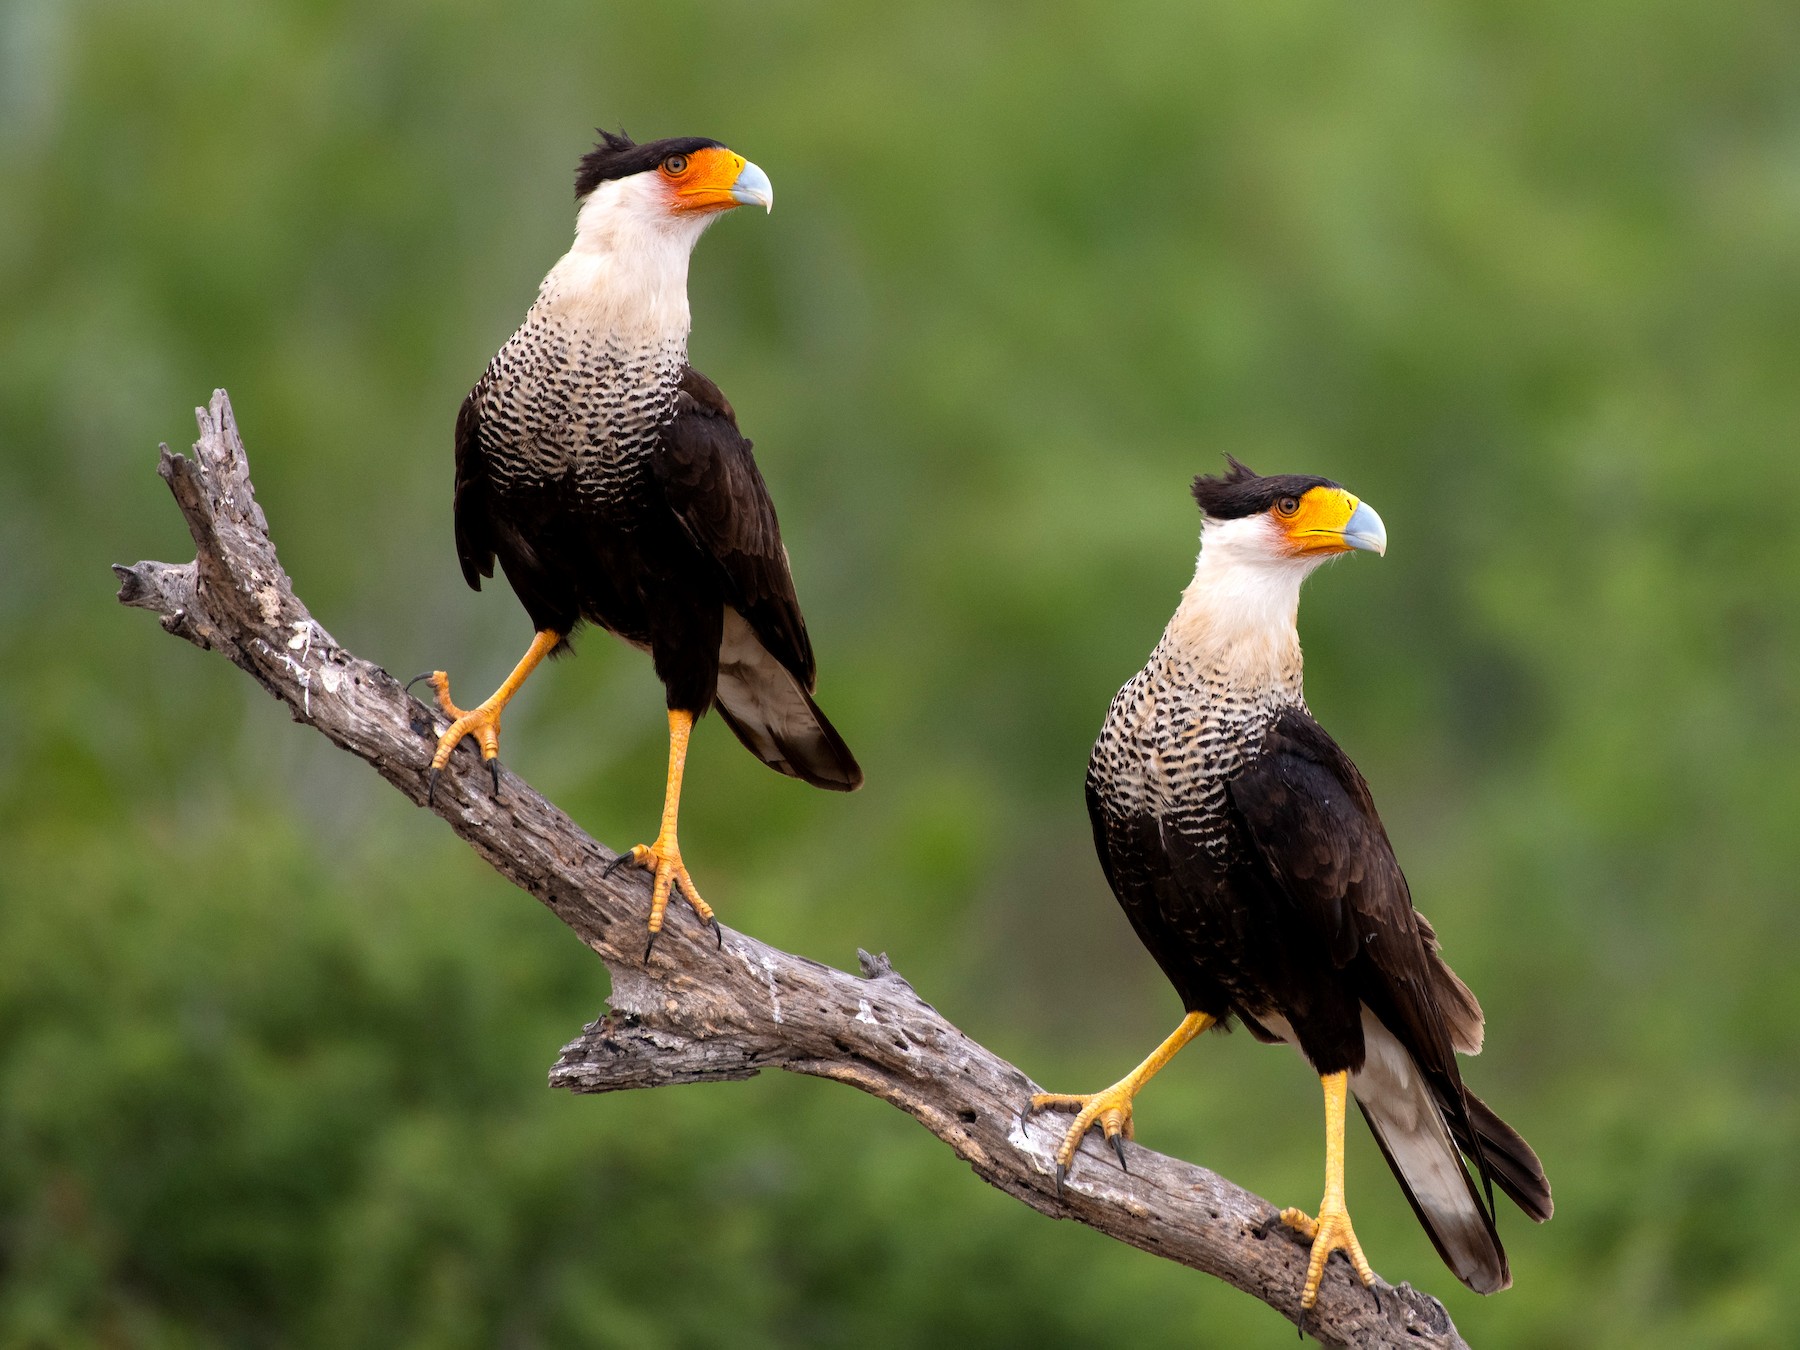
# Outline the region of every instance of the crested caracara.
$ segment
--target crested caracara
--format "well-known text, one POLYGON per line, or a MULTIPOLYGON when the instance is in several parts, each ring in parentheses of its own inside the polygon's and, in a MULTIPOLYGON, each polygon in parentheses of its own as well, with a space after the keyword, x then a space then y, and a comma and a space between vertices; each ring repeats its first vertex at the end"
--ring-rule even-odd
POLYGON ((1326 1111, 1326 1183, 1317 1219, 1291 1208, 1280 1217, 1312 1243, 1301 1307, 1313 1307, 1328 1255, 1343 1248, 1365 1285, 1375 1278, 1351 1227, 1344 1197, 1345 1096, 1352 1094, 1437 1251, 1460 1280, 1482 1294, 1506 1288, 1511 1278, 1492 1212, 1495 1184, 1537 1222, 1552 1214, 1550 1189, 1538 1159, 1523 1139, 1463 1085, 1455 1056, 1479 1051, 1484 1021, 1475 997, 1443 961, 1431 925, 1416 911, 1366 782, 1305 706, 1296 616, 1301 583, 1321 562, 1350 550, 1385 551, 1385 530, 1376 512, 1327 479, 1289 475, 1260 477, 1232 460, 1228 473, 1193 483, 1203 520, 1196 574, 1147 664, 1116 694, 1092 753, 1085 785, 1102 871, 1139 937, 1176 989, 1188 1014, 1175 1032, 1126 1078, 1097 1094, 1035 1096, 1030 1107, 1078 1112, 1056 1156, 1059 1187, 1087 1130, 1097 1122, 1123 1158, 1135 1094, 1193 1037, 1236 1016, 1258 1040, 1294 1044, 1322 1079, 1326 1111))
POLYGON ((576 241, 545 278, 522 325, 493 358, 461 407, 455 426, 455 540, 464 578, 476 590, 498 563, 536 629, 528 652, 491 698, 466 712, 452 702, 445 672, 427 675, 450 725, 438 738, 429 773, 432 786, 460 740, 473 736, 499 790, 498 739, 502 709, 543 657, 564 648, 582 621, 595 623, 650 654, 666 692, 670 749, 663 813, 657 839, 622 856, 654 873, 649 942, 660 932, 672 887, 684 895, 702 921, 718 924, 688 875, 676 835, 686 745, 694 722, 713 706, 750 752, 779 772, 834 791, 855 789, 863 776, 848 747, 814 702, 815 662, 769 494, 725 396, 686 360, 690 315, 686 284, 690 253, 708 225, 738 204, 772 207, 772 187, 764 171, 714 140, 684 137, 641 144, 605 132, 578 166, 576 241))

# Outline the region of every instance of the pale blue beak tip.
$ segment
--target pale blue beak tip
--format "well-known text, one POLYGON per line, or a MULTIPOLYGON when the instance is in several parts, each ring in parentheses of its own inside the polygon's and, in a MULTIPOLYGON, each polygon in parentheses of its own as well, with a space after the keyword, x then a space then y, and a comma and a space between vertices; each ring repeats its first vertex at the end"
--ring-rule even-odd
POLYGON ((762 205, 767 213, 773 210, 773 190, 771 182, 765 172, 753 163, 746 161, 731 188, 731 194, 734 201, 741 205, 762 205))
POLYGON ((1344 527, 1343 536, 1346 544, 1355 549, 1371 551, 1379 555, 1385 555, 1387 538, 1384 524, 1378 514, 1365 503, 1360 503, 1344 527))

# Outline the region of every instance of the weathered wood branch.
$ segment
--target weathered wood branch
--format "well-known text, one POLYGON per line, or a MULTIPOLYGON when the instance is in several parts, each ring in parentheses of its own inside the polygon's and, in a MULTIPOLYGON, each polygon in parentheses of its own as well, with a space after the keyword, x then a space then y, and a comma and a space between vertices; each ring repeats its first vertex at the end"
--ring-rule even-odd
MULTIPOLYGON (((1060 1195, 1051 1157, 1069 1117, 1020 1118, 1034 1082, 946 1021, 880 958, 863 955, 860 978, 781 951, 726 928, 720 948, 680 905, 670 910, 670 932, 644 964, 649 883, 636 868, 605 876, 612 854, 510 772, 497 798, 475 756, 458 750, 431 807, 498 872, 551 908, 605 963, 612 976, 611 1011, 565 1048, 550 1074, 551 1084, 584 1093, 744 1078, 771 1067, 848 1083, 909 1113, 994 1186, 1048 1216, 1077 1220, 1121 1241, 1218 1277, 1295 1320, 1307 1254, 1266 1201, 1201 1168, 1128 1144, 1129 1173, 1092 1142, 1060 1195)), ((164 629, 236 663, 304 722, 370 764, 417 806, 426 807, 425 767, 441 716, 382 669, 345 651, 301 604, 277 558, 227 398, 221 390, 199 414, 200 434, 193 459, 162 449, 160 468, 197 544, 194 563, 118 566, 121 602, 159 614, 164 629)), ((1367 1292, 1334 1260, 1306 1329, 1328 1345, 1448 1349, 1465 1345, 1438 1301, 1405 1285, 1367 1292)))

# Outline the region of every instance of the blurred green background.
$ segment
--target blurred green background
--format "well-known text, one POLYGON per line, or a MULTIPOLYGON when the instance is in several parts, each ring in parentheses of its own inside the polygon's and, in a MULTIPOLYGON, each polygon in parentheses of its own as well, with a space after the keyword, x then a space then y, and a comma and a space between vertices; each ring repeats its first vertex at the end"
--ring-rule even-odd
MULTIPOLYGON (((605 971, 551 916, 230 668, 115 605, 108 562, 192 556, 154 452, 193 439, 190 408, 228 386, 283 558, 314 613, 347 645, 404 676, 438 664, 485 691, 523 650, 529 626, 507 589, 465 590, 450 542, 451 425, 458 403, 572 234, 571 170, 596 124, 722 138, 770 172, 779 209, 721 223, 695 255, 693 359, 729 392, 776 493, 822 664, 821 698, 862 758, 869 786, 847 799, 774 778, 710 721, 699 734, 682 817, 689 861, 728 923, 838 966, 878 948, 952 1019, 1059 1091, 1110 1083, 1170 1028, 1180 1009, 1109 898, 1092 855, 1079 783, 1108 698, 1152 647, 1191 568, 1198 522, 1185 485, 1229 450, 1262 470, 1334 475, 1383 512, 1393 547, 1320 575, 1302 607, 1313 707, 1368 773, 1419 900, 1489 1013, 1489 1048, 1467 1075, 1539 1148, 1557 1190, 1550 1226, 1502 1214, 1517 1287, 1479 1300, 1443 1271, 1360 1126, 1353 1127, 1349 1201, 1378 1270, 1438 1292, 1477 1346, 1725 1346, 1781 1342, 1800 1281, 1800 989, 1794 970, 1800 559, 1800 15, 1787 3, 1611 2, 852 4, 227 4, 0 0, 0 1346, 1161 1346, 1287 1344, 1293 1328, 1242 1294, 999 1197, 902 1115, 836 1086, 789 1078, 589 1100, 545 1089, 556 1050, 604 1007, 605 971)), ((615 847, 653 832, 666 745, 650 663, 594 634, 508 712, 507 760, 615 847)), ((1142 1100, 1139 1137, 1289 1204, 1316 1203, 1322 1166, 1319 1089, 1299 1061, 1232 1035, 1190 1049, 1142 1100)))

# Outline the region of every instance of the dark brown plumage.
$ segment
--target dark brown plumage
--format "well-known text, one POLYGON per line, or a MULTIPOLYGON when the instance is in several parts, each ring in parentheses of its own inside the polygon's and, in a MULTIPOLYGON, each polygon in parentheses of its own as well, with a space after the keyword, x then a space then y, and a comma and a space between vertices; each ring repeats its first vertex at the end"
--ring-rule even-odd
MULTIPOLYGON (((1066 1167, 1081 1130, 1097 1119, 1112 1133, 1128 1124, 1130 1096, 1197 1030, 1238 1018, 1261 1040, 1293 1043, 1325 1081, 1328 1101, 1352 1091, 1415 1210, 1447 1264, 1472 1288, 1491 1293, 1511 1281, 1491 1208, 1495 1184, 1536 1220, 1550 1217, 1550 1192, 1541 1167, 1525 1141, 1464 1087, 1455 1055, 1480 1049, 1483 1017, 1474 997, 1442 959, 1434 931, 1417 912, 1364 778, 1305 707, 1295 615, 1301 581, 1324 558, 1352 548, 1385 549, 1385 532, 1372 511, 1329 480, 1302 476, 1259 477, 1233 461, 1230 473, 1194 485, 1206 520, 1197 575, 1149 662, 1115 697, 1090 760, 1086 795, 1102 870, 1137 934, 1176 988, 1191 1019, 1139 1073, 1099 1095, 1042 1099, 1042 1104, 1082 1110, 1059 1162, 1066 1167), (1458 1146, 1474 1164, 1474 1178, 1457 1159, 1458 1146)), ((1341 1116, 1334 1155, 1329 1137, 1327 1204, 1337 1229, 1315 1246, 1315 1267, 1339 1245, 1365 1270, 1341 1201, 1341 1116)), ((1317 1273, 1309 1277, 1305 1303, 1316 1295, 1317 1273)))
POLYGON ((688 255, 709 221, 736 204, 773 202, 766 175, 714 140, 684 137, 641 145, 606 135, 578 168, 579 217, 575 247, 549 272, 524 323, 496 355, 463 404, 456 421, 455 538, 463 575, 475 589, 499 567, 526 609, 539 637, 513 677, 482 707, 466 714, 449 702, 447 677, 434 673, 440 703, 456 720, 439 742, 434 775, 463 735, 476 735, 487 759, 497 754, 498 712, 544 653, 562 649, 582 622, 596 623, 650 654, 670 709, 671 761, 662 832, 632 856, 657 872, 650 933, 659 930, 670 889, 677 886, 705 920, 711 918, 680 861, 674 823, 689 728, 715 705, 741 742, 773 769, 820 787, 850 791, 862 782, 857 761, 811 697, 817 670, 772 501, 729 403, 716 386, 686 361, 688 255))
POLYGON ((668 417, 649 430, 642 457, 611 470, 610 493, 585 493, 571 477, 533 474, 528 463, 505 490, 494 489, 489 470, 496 455, 523 459, 516 442, 485 432, 483 414, 487 377, 471 392, 458 417, 455 516, 459 560, 472 588, 493 575, 496 559, 537 629, 570 636, 582 621, 592 622, 650 652, 670 707, 700 716, 715 705, 744 744, 773 768, 821 787, 850 791, 862 781, 854 758, 811 697, 817 670, 772 501, 730 405, 710 379, 686 366, 668 417), (728 613, 740 617, 755 640, 722 652, 728 613))

